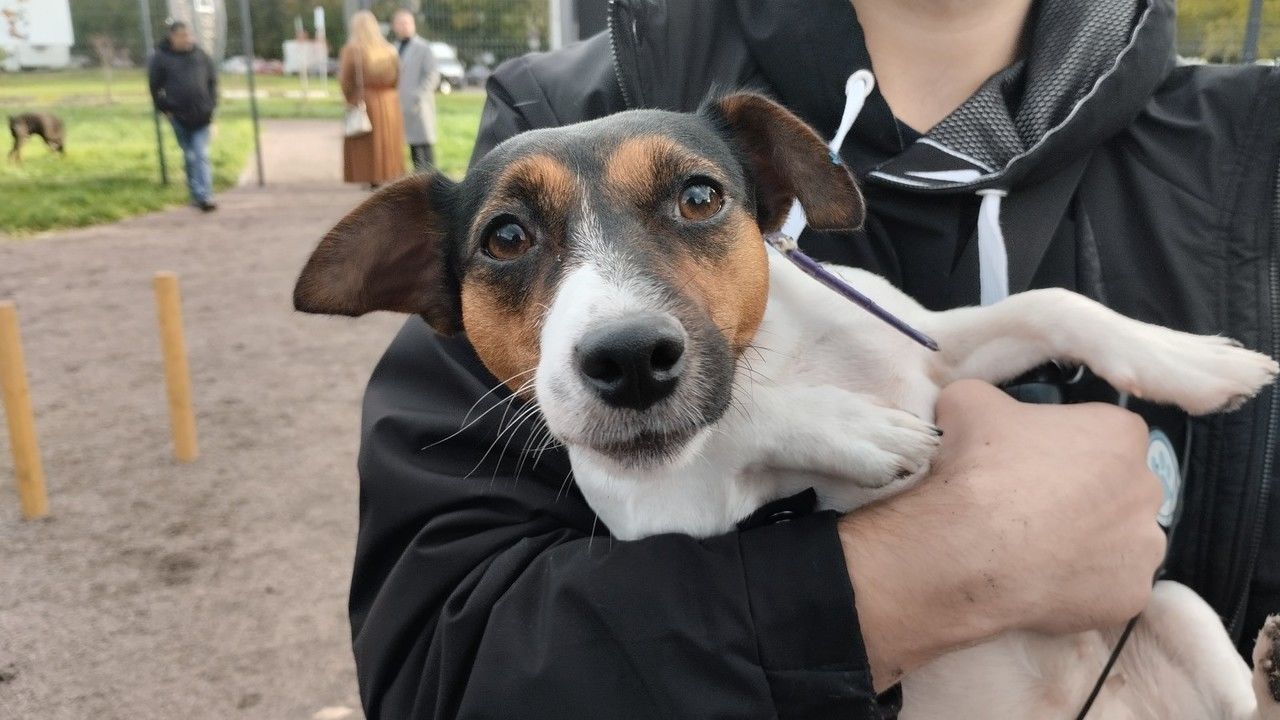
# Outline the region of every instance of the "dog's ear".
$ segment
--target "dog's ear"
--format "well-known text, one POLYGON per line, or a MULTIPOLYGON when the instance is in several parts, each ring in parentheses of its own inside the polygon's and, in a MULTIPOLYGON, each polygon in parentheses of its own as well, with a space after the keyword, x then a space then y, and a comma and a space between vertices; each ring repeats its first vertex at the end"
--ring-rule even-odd
POLYGON ((704 107, 701 112, 728 135, 734 148, 741 154, 755 187, 758 223, 763 231, 777 230, 782 224, 793 200, 798 198, 804 209, 810 226, 816 229, 855 229, 861 226, 865 215, 864 200, 852 176, 843 164, 834 162, 825 143, 813 129, 778 103, 755 93, 735 93, 723 97, 704 107))
POLYGON ((450 247, 448 238, 454 183, 440 173, 412 175, 380 190, 345 217, 324 237, 303 268, 294 290, 294 307, 308 313, 356 316, 379 310, 420 314, 436 331, 449 335, 462 330, 458 282, 449 264, 450 247))

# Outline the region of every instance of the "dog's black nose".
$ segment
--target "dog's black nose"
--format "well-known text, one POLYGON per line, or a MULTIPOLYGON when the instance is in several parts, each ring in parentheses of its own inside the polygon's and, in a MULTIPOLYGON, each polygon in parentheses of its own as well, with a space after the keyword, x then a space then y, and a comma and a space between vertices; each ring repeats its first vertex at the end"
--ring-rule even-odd
POLYGON ((643 410, 667 397, 675 390, 684 366, 684 334, 679 324, 669 316, 652 314, 611 322, 589 331, 581 340, 575 351, 577 366, 588 387, 594 390, 604 402, 612 406, 643 410))

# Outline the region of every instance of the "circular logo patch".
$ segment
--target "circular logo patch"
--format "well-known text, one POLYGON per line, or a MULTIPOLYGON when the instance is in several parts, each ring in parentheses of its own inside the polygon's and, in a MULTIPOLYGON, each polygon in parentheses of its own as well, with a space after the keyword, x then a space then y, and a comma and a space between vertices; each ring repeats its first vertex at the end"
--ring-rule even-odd
POLYGON ((1151 429, 1149 436, 1149 442, 1147 454, 1147 463, 1149 468, 1159 479, 1162 485, 1164 499, 1157 516, 1158 523, 1166 529, 1170 527, 1176 514, 1182 481, 1177 453, 1169 436, 1159 429, 1151 429))

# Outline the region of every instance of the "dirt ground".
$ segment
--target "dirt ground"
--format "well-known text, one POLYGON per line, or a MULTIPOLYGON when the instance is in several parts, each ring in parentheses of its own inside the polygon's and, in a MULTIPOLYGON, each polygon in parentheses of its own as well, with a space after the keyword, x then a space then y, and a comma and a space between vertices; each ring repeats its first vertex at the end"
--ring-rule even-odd
POLYGON ((290 121, 267 124, 267 188, 245 187, 220 196, 221 210, 206 216, 186 207, 113 225, 0 243, 0 297, 18 304, 52 514, 47 521, 23 522, 19 514, 7 436, 0 437, 0 718, 49 719, 358 718, 359 712, 345 608, 357 513, 355 470, 360 394, 370 371, 401 319, 389 315, 350 320, 298 316, 290 307, 291 284, 307 253, 329 225, 367 193, 337 183, 339 137, 333 124, 290 121), (176 270, 181 279, 201 454, 191 465, 172 460, 151 280, 155 270, 176 270))

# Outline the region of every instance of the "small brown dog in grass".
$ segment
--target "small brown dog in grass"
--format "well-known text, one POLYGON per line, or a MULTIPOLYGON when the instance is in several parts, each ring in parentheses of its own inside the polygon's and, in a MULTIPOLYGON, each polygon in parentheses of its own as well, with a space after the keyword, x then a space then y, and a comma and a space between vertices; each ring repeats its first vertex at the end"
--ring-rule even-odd
POLYGON ((8 157, 10 161, 18 164, 22 164, 21 149, 31 136, 40 136, 51 150, 65 156, 65 132, 64 125, 60 118, 50 113, 25 113, 9 116, 9 127, 12 137, 13 145, 8 157))
MULTIPOLYGON (((1066 289, 1032 290, 984 307, 930 313, 881 277, 857 270, 832 267, 882 306, 938 341, 941 351, 931 353, 819 284, 765 245, 762 233, 777 230, 795 198, 815 229, 854 228, 863 221, 863 200, 848 170, 831 160, 821 137, 783 107, 758 95, 734 93, 690 115, 643 109, 566 127, 518 134, 478 161, 461 184, 436 173, 411 177, 385 188, 342 220, 321 242, 298 279, 294 305, 306 312, 353 315, 379 310, 418 313, 441 334, 464 332, 489 370, 540 411, 550 431, 569 448, 576 484, 615 537, 627 540, 670 531, 705 537, 726 532, 766 502, 814 487, 824 507, 847 511, 905 489, 927 472, 938 442, 933 409, 941 387, 965 377, 999 384, 1054 359, 1087 366, 1118 389, 1199 415, 1236 409, 1276 378, 1277 362, 1226 338, 1192 335, 1132 320, 1066 289)), ((1258 640, 1253 671, 1239 657, 1215 612, 1188 587, 1161 581, 1088 717, 1092 720, 1279 720, 1280 618, 1272 618, 1258 640)), ((936 660, 904 677, 904 720, 1074 718, 1114 646, 1120 627, 1058 636, 1017 630, 936 660)))

